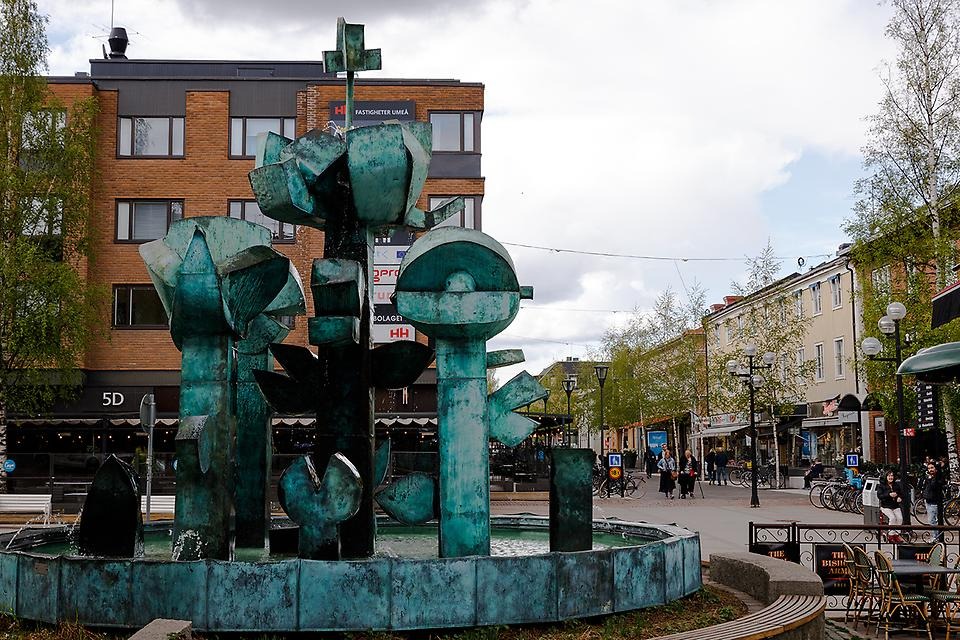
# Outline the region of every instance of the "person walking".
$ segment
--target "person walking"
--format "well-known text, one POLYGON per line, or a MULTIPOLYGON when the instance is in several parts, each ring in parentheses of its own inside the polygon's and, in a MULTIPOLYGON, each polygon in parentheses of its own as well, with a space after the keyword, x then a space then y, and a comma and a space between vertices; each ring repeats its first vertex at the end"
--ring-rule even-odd
POLYGON ((705 457, 706 467, 706 472, 708 476, 709 484, 713 485, 716 478, 716 468, 715 464, 716 458, 716 452, 712 447, 705 457))
POLYGON ((681 499, 686 499, 688 494, 692 495, 696 478, 699 472, 699 464, 696 458, 694 458, 690 449, 686 449, 684 455, 679 464, 679 475, 680 495, 681 499))
MULTIPOLYGON (((925 504, 928 517, 928 525, 933 526, 943 526, 943 520, 944 481, 937 464, 932 461, 926 464, 927 473, 921 480, 920 488, 925 504)), ((942 531, 937 531, 934 537, 935 541, 940 541, 942 537, 942 531)))
POLYGON ((722 479, 724 485, 727 485, 729 477, 727 469, 728 461, 728 453, 722 449, 717 452, 715 461, 716 467, 716 483, 718 487, 722 479))
POLYGON ((650 479, 657 470, 658 459, 657 456, 649 446, 648 446, 644 455, 644 462, 647 478, 650 479))
MULTIPOLYGON (((888 471, 877 490, 881 511, 886 517, 890 526, 897 526, 903 524, 902 503, 902 484, 896 479, 893 471, 888 471)), ((887 541, 895 543, 905 543, 898 530, 891 529, 887 533, 887 541)))
POLYGON ((660 472, 659 492, 664 494, 666 498, 674 499, 673 493, 676 486, 676 480, 678 476, 676 461, 672 456, 670 450, 666 447, 662 447, 662 456, 657 465, 660 472))
POLYGON ((824 466, 818 457, 804 475, 804 488, 807 489, 811 488, 812 484, 812 480, 822 478, 824 470, 824 466))

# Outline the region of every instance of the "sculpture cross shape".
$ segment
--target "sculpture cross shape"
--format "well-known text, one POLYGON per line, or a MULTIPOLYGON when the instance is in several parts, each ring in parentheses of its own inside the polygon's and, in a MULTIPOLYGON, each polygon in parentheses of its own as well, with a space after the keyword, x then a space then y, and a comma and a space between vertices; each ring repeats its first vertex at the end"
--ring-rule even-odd
POLYGON ((354 75, 355 71, 377 70, 381 69, 381 49, 364 49, 364 24, 349 24, 340 16, 337 25, 337 40, 336 51, 324 51, 324 65, 327 72, 347 72, 346 88, 346 100, 345 129, 349 129, 352 123, 354 90, 354 75))

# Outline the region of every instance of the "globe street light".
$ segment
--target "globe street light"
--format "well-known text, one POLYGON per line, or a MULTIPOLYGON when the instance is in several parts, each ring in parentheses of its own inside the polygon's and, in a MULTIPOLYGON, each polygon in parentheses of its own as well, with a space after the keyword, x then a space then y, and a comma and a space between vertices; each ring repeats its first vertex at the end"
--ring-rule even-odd
MULTIPOLYGON (((902 362, 902 349, 900 329, 900 321, 904 319, 907 311, 905 306, 899 302, 891 302, 886 308, 886 313, 878 322, 878 329, 883 335, 894 335, 895 353, 894 357, 877 357, 882 350, 882 344, 877 338, 868 337, 863 340, 861 348, 865 355, 871 360, 894 363, 896 371, 902 362)), ((903 381, 901 375, 896 374, 896 390, 898 425, 898 447, 900 462, 900 474, 902 486, 906 487, 908 481, 907 472, 908 467, 907 454, 907 443, 905 433, 906 424, 905 419, 903 381)), ((902 503, 903 523, 907 525, 911 524, 911 494, 910 490, 905 490, 902 503)))
POLYGON ((601 436, 600 451, 601 460, 605 460, 604 455, 604 433, 605 429, 604 412, 604 399, 603 390, 609 368, 608 365, 599 364, 595 366, 595 372, 600 388, 600 434, 601 436))
POLYGON ((576 386, 576 378, 569 377, 562 380, 562 384, 567 400, 567 427, 565 433, 565 445, 568 447, 572 446, 572 432, 573 430, 571 426, 571 395, 576 386))
POLYGON ((749 362, 744 366, 736 360, 729 360, 726 364, 727 371, 731 376, 739 378, 748 386, 750 403, 751 457, 751 507, 759 507, 757 451, 757 436, 755 414, 755 391, 763 386, 765 380, 757 371, 771 368, 776 359, 776 355, 772 352, 765 352, 761 358, 762 364, 754 364, 754 359, 757 354, 757 347, 751 343, 744 347, 743 352, 749 362))

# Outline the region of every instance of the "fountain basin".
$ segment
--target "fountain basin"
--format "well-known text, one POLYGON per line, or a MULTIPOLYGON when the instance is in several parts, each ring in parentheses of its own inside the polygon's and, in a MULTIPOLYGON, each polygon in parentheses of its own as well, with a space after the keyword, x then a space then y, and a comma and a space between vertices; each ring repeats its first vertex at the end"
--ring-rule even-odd
MULTIPOLYGON (((260 562, 121 560, 38 553, 36 547, 66 536, 63 528, 20 534, 9 550, 0 554, 0 607, 26 619, 48 622, 75 621, 85 625, 107 627, 141 627, 156 617, 191 620, 196 630, 212 632, 262 632, 400 630, 548 622, 627 611, 666 603, 698 590, 701 585, 699 535, 676 526, 603 520, 594 522, 595 533, 618 536, 637 544, 582 552, 439 559, 435 558, 375 557, 367 560, 331 562, 296 559, 260 562)), ((548 530, 548 518, 533 516, 493 516, 492 529, 548 530)), ((156 523, 154 529, 169 527, 169 523, 156 523)), ((389 524, 382 523, 383 532, 389 535, 389 524)))

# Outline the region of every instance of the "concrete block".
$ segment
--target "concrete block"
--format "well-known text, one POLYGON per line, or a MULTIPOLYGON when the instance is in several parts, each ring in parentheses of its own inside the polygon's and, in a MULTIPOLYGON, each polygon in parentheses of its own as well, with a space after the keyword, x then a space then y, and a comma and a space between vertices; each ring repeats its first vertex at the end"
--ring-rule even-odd
POLYGON ((710 554, 710 574, 711 580, 744 592, 768 605, 782 595, 823 595, 823 583, 819 576, 807 569, 794 563, 763 555, 744 552, 710 554))
POLYGON ((191 640, 192 636, 192 623, 188 620, 176 620, 159 618, 152 621, 131 636, 129 640, 191 640))

